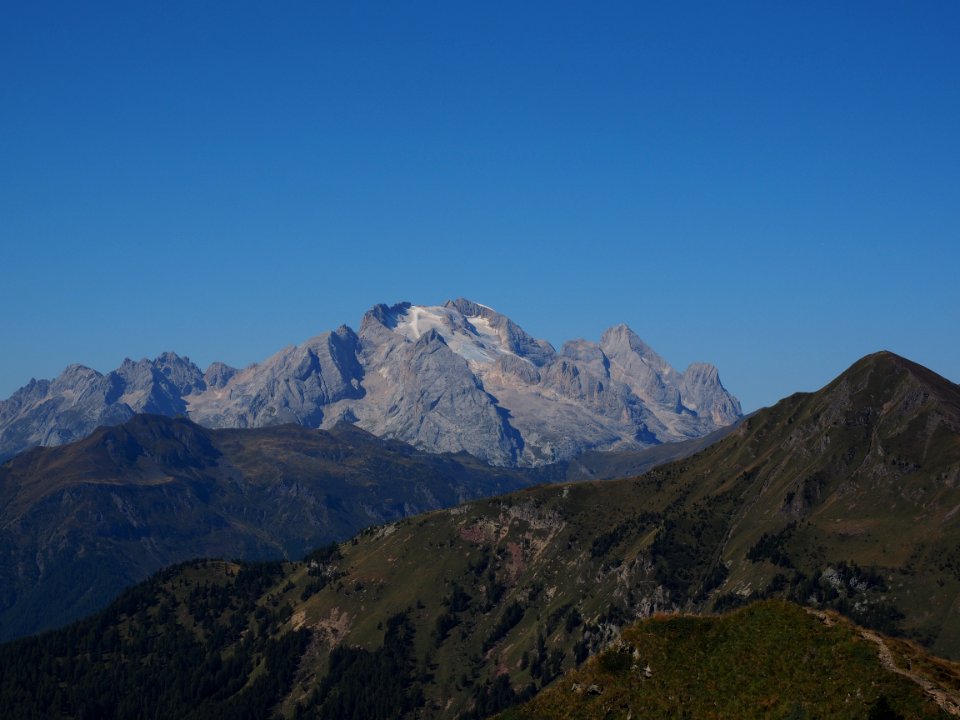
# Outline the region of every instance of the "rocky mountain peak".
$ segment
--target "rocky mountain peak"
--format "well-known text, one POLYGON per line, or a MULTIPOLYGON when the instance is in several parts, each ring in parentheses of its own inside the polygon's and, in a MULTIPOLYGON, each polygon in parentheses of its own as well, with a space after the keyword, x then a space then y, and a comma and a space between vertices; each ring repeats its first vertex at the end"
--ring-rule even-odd
POLYGON ((740 403, 726 391, 721 382, 717 368, 710 363, 692 363, 683 374, 680 384, 680 393, 683 407, 693 412, 702 413, 708 412, 718 426, 729 425, 742 415, 740 403))
POLYGON ((345 324, 341 324, 333 333, 339 339, 347 341, 355 341, 358 337, 356 332, 352 328, 345 324))
POLYGON ((86 366, 79 364, 70 364, 53 382, 55 386, 65 388, 69 387, 74 388, 88 385, 103 378, 102 374, 86 366))
POLYGON ((74 363, 67 366, 58 377, 57 379, 66 382, 71 382, 77 380, 90 379, 98 377, 102 377, 102 374, 93 369, 81 364, 74 363))
POLYGON ((544 365, 556 355, 556 351, 548 341, 537 339, 530 335, 508 317, 488 306, 461 298, 445 302, 443 306, 457 310, 478 334, 489 336, 496 336, 503 350, 507 353, 514 354, 531 362, 538 367, 544 365))
POLYGON ((208 387, 216 389, 223 388, 238 371, 238 370, 222 362, 217 361, 212 363, 204 373, 204 381, 208 387))
POLYGON ((638 358, 657 370, 667 369, 670 365, 648 345, 626 324, 621 323, 610 328, 603 333, 600 340, 600 346, 610 358, 621 358, 628 362, 627 358, 638 358))
POLYGON ((362 319, 361 324, 360 334, 363 335, 373 327, 380 326, 391 330, 397 326, 397 317, 407 311, 412 305, 410 302, 404 301, 391 306, 381 303, 375 305, 365 313, 362 319))
POLYGON ((442 307, 454 309, 466 317, 484 317, 488 319, 504 317, 489 307, 464 298, 458 298, 454 300, 448 300, 443 303, 442 307))
POLYGON ((169 381, 174 385, 181 395, 187 395, 197 392, 201 392, 206 389, 202 371, 186 356, 182 357, 170 351, 163 353, 153 361, 153 366, 169 381))
POLYGON ((695 362, 690 364, 684 374, 684 376, 696 377, 701 378, 707 381, 719 381, 719 371, 713 364, 702 362, 695 362))
POLYGON ((36 444, 55 444, 87 435, 98 425, 122 422, 135 413, 180 414, 209 427, 257 427, 289 423, 326 428, 346 418, 370 432, 433 451, 468 452, 497 465, 536 465, 564 459, 588 449, 634 448, 702 436, 739 417, 739 404, 720 384, 718 375, 703 368, 680 375, 625 325, 613 326, 596 342, 577 340, 566 343, 559 354, 548 341, 533 337, 506 315, 475 301, 460 297, 439 305, 377 304, 364 314, 358 334, 346 325, 286 348, 244 370, 213 362, 204 373, 187 357, 168 351, 152 360, 126 360, 106 377, 88 368, 71 366, 52 384, 36 383, 0 406, 0 458, 36 444))
MULTIPOLYGON (((854 404, 861 408, 865 418, 868 411, 879 418, 894 410, 902 417, 913 417, 922 412, 937 419, 928 423, 932 435, 937 423, 960 432, 960 385, 955 384, 925 367, 889 351, 881 351, 860 359, 822 391, 829 400, 826 416, 836 417, 844 405, 854 404)), ((861 422, 845 416, 841 422, 861 422)))

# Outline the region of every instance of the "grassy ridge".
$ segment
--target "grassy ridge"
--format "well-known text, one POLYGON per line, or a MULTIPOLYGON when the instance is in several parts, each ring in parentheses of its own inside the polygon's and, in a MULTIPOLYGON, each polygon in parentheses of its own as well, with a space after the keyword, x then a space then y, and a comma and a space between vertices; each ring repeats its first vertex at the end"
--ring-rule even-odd
POLYGON ((918 685, 882 666, 875 644, 862 638, 855 627, 841 622, 828 626, 798 606, 776 601, 767 601, 718 617, 662 616, 626 628, 619 643, 595 657, 525 705, 504 713, 501 720, 534 720, 560 718, 591 720, 599 718, 784 718, 863 719, 876 716, 886 707, 887 717, 924 718, 950 717, 918 685))

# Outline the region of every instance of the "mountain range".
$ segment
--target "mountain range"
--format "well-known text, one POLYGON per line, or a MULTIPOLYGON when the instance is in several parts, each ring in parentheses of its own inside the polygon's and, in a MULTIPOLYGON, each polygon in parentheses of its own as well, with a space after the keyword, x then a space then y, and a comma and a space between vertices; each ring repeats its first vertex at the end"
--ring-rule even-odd
POLYGON ((210 430, 185 419, 140 413, 119 426, 100 427, 85 439, 55 447, 31 449, 0 465, 0 640, 46 630, 101 609, 123 589, 168 565, 199 557, 223 557, 256 560, 299 558, 309 549, 334 540, 343 541, 365 527, 544 482, 621 477, 694 453, 730 427, 703 438, 636 451, 585 454, 573 460, 535 468, 495 468, 465 453, 428 454, 400 441, 382 439, 342 421, 327 432, 290 424, 263 428, 210 430))
POLYGON ((330 428, 344 420, 379 436, 397 439, 432 452, 466 452, 497 466, 536 466, 569 459, 587 450, 636 449, 699 437, 735 422, 742 415, 739 403, 721 384, 716 367, 698 362, 679 373, 624 324, 609 328, 598 342, 570 340, 558 351, 544 340, 535 339, 507 317, 477 303, 459 298, 439 306, 377 305, 364 315, 358 332, 344 326, 282 350, 262 362, 240 370, 215 361, 204 372, 187 358, 168 351, 153 360, 127 361, 107 374, 73 364, 54 380, 33 380, 0 404, 0 461, 36 445, 50 446, 81 439, 99 426, 119 424, 139 413, 184 416, 209 428, 252 428, 294 423, 310 428, 330 428))
MULTIPOLYGON (((928 678, 932 691, 957 694, 957 667, 931 658, 907 641, 883 639, 882 633, 910 639, 941 655, 960 658, 960 387, 895 354, 879 353, 862 359, 816 393, 797 393, 743 420, 732 432, 693 455, 624 480, 543 484, 370 528, 346 543, 322 547, 299 562, 256 566, 219 561, 191 563, 164 571, 91 620, 4 648, 9 657, 32 657, 27 667, 12 664, 0 680, 6 707, 44 714, 57 697, 63 716, 80 717, 105 696, 130 717, 187 707, 199 717, 486 717, 529 699, 546 687, 569 694, 569 710, 583 717, 640 716, 633 699, 658 686, 659 716, 676 716, 678 695, 712 677, 726 677, 722 694, 691 694, 691 703, 727 703, 719 716, 834 717, 939 717, 949 712, 913 679, 912 691, 888 674, 891 665, 928 678), (626 630, 634 621, 659 613, 716 613, 773 597, 805 604, 814 616, 782 604, 751 605, 724 624, 676 623, 647 630, 626 630), (836 612, 869 629, 854 642, 846 632, 827 630, 836 612), (605 651, 584 675, 605 680, 556 682, 592 655, 605 651), (843 682, 820 695, 797 689, 846 670, 843 682), (774 677, 750 668, 781 662, 774 677), (709 675, 739 661, 741 672, 709 675), (743 692, 729 698, 729 683, 744 683, 743 692), (819 669, 803 675, 788 661, 819 669), (679 654, 663 656, 665 639, 679 654), (193 670, 188 680, 178 678, 182 666, 193 670)), ((515 717, 536 717, 563 700, 554 693, 515 717)))
POLYGON ((464 453, 458 455, 426 454, 398 441, 383 440, 345 423, 328 432, 291 425, 245 430, 209 430, 187 420, 142 414, 119 426, 103 427, 81 441, 53 448, 35 448, 0 466, 0 637, 5 639, 62 624, 102 608, 124 588, 166 566, 199 556, 256 559, 299 558, 310 548, 346 538, 367 526, 530 485, 535 481, 519 470, 493 468, 464 453))

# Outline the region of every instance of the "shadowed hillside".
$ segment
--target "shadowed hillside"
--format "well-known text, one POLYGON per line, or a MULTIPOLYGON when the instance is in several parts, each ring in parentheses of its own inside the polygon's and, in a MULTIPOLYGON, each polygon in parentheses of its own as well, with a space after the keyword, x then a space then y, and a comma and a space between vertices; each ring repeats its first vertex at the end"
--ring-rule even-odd
POLYGON ((60 625, 102 608, 125 587, 176 561, 214 556, 255 560, 301 557, 306 550, 332 540, 343 540, 368 526, 534 484, 573 478, 623 477, 692 453, 731 430, 726 428, 706 438, 637 451, 588 454, 575 460, 535 469, 494 468, 463 452, 455 455, 420 452, 405 443, 381 439, 344 422, 328 432, 293 425, 243 430, 210 430, 183 419, 138 414, 122 426, 99 429, 88 438, 69 445, 30 451, 0 466, 0 640, 60 625))
POLYGON ((254 559, 300 557, 308 548, 347 537, 366 526, 531 484, 532 480, 520 471, 493 468, 467 455, 434 455, 417 451, 404 443, 382 440, 346 424, 327 432, 291 426, 246 430, 209 430, 187 421, 140 414, 121 426, 100 429, 88 438, 71 445, 30 451, 0 466, 0 639, 64 623, 102 607, 125 587, 174 562, 202 556, 254 559))
MULTIPOLYGON (((791 598, 822 612, 837 611, 871 628, 916 639, 944 656, 960 657, 956 603, 960 582, 951 554, 959 547, 960 409, 957 386, 904 359, 882 352, 861 360, 820 392, 794 395, 748 419, 732 434, 694 456, 657 468, 635 479, 538 486, 366 530, 348 543, 323 549, 303 563, 282 566, 245 616, 234 611, 236 592, 213 589, 241 577, 219 563, 202 563, 163 577, 141 591, 146 636, 159 641, 169 632, 152 624, 174 616, 204 648, 213 638, 225 648, 261 635, 278 642, 294 632, 309 631, 311 639, 291 674, 278 683, 272 711, 288 717, 486 717, 528 699, 619 637, 623 627, 659 611, 706 612, 765 597, 791 598)), ((49 664, 51 653, 71 652, 62 632, 18 646, 49 664)), ((910 707, 894 687, 887 698, 894 710, 910 707)), ((100 621, 106 627, 128 627, 128 613, 100 621)), ((251 668, 264 660, 264 651, 252 651, 251 668)), ((863 702, 879 701, 879 696, 864 694, 863 702)), ((936 666, 916 655, 915 664, 936 666)))

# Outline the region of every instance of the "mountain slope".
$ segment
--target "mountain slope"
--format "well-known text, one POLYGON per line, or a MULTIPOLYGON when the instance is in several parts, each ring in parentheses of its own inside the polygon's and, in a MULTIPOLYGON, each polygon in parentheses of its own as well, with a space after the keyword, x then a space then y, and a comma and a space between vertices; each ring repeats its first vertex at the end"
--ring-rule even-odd
POLYGON ((294 425, 242 430, 209 430, 184 419, 139 414, 123 425, 101 429, 73 444, 29 451, 0 466, 0 638, 9 638, 59 625, 102 607, 123 588, 168 564, 200 556, 219 556, 251 560, 301 556, 307 549, 328 541, 345 539, 367 526, 542 482, 579 478, 623 477, 696 451, 715 436, 633 452, 591 453, 572 462, 531 469, 493 468, 464 453, 449 455, 426 454, 398 441, 382 440, 352 425, 340 424, 328 431, 310 430, 294 425))
POLYGON ((956 511, 960 503, 960 388, 920 366, 890 353, 879 353, 863 359, 817 394, 787 398, 764 416, 749 419, 729 439, 705 452, 693 473, 709 467, 720 491, 740 491, 749 499, 731 519, 727 538, 717 554, 730 570, 720 593, 731 593, 724 600, 763 593, 787 581, 795 598, 831 603, 866 622, 902 628, 943 654, 960 654, 960 521, 956 511))
POLYGON ((891 717, 930 718, 960 715, 960 665, 939 660, 922 662, 923 654, 905 644, 865 631, 837 616, 824 615, 821 619, 795 605, 768 600, 721 617, 659 616, 625 629, 618 642, 520 708, 503 713, 502 720, 526 720, 564 718, 584 720, 614 716, 645 718, 772 718, 784 717, 855 718, 891 717))
POLYGON ((471 706, 495 710, 540 687, 615 637, 625 623, 661 610, 700 611, 740 604, 752 597, 780 596, 845 613, 865 624, 912 636, 945 655, 960 657, 956 618, 960 581, 949 555, 960 545, 960 490, 954 481, 960 471, 960 389, 929 371, 887 352, 864 358, 820 392, 793 396, 747 419, 736 431, 698 454, 630 480, 540 487, 399 523, 355 539, 336 564, 338 583, 324 588, 293 611, 304 627, 337 628, 325 642, 375 648, 380 640, 376 624, 409 607, 417 637, 429 636, 434 642, 418 641, 419 658, 430 657, 433 681, 422 688, 433 717, 453 717, 471 706))
POLYGON ((344 419, 367 430, 437 452, 466 452, 497 465, 539 465, 567 459, 586 450, 632 449, 703 436, 740 418, 739 402, 723 388, 715 367, 696 362, 684 373, 677 372, 623 324, 605 332, 599 344, 580 340, 565 344, 559 353, 546 341, 534 339, 508 318, 483 305, 461 299, 439 306, 377 305, 364 316, 359 334, 346 326, 284 349, 262 362, 241 370, 216 362, 203 372, 187 358, 168 352, 153 360, 129 361, 105 375, 75 364, 53 381, 33 381, 0 404, 0 461, 35 445, 56 445, 85 437, 98 426, 121 423, 136 413, 184 415, 207 427, 263 427, 289 423, 328 429, 344 419))
MULTIPOLYGON (((875 628, 910 635, 942 654, 960 658, 956 619, 960 580, 950 555, 960 546, 960 487, 960 388, 898 356, 882 353, 861 360, 819 392, 795 395, 748 418, 729 435, 694 456, 655 469, 635 479, 539 486, 366 530, 350 542, 274 570, 245 615, 239 612, 239 569, 216 562, 199 563, 160 578, 140 595, 142 607, 102 623, 125 628, 131 613, 141 617, 128 632, 147 648, 166 637, 152 622, 173 616, 202 643, 224 649, 238 642, 255 643, 241 656, 249 669, 266 662, 266 644, 308 630, 311 640, 281 678, 264 664, 264 671, 276 680, 270 708, 291 717, 473 717, 492 714, 524 700, 612 642, 633 621, 661 611, 708 611, 768 596, 793 598, 827 613, 832 608, 875 628)), ((25 641, 16 651, 38 657, 38 666, 50 666, 42 646, 25 641)), ((887 698, 894 708, 909 709, 897 685, 887 698)), ((64 644, 71 630, 43 642, 64 644)), ((856 702, 872 703, 880 697, 866 694, 856 702)), ((916 664, 937 665, 917 654, 916 664)), ((784 695, 783 715, 793 711, 784 695)))
POLYGON ((534 480, 518 471, 492 468, 463 453, 459 456, 424 454, 398 441, 383 441, 353 426, 339 426, 328 432, 289 426, 251 430, 208 430, 186 420, 141 414, 122 426, 103 428, 76 444, 27 452, 0 467, 0 637, 6 638, 66 622, 102 607, 124 587, 169 564, 198 556, 242 557, 249 559, 300 557, 309 547, 349 536, 366 526, 530 484, 534 480))

